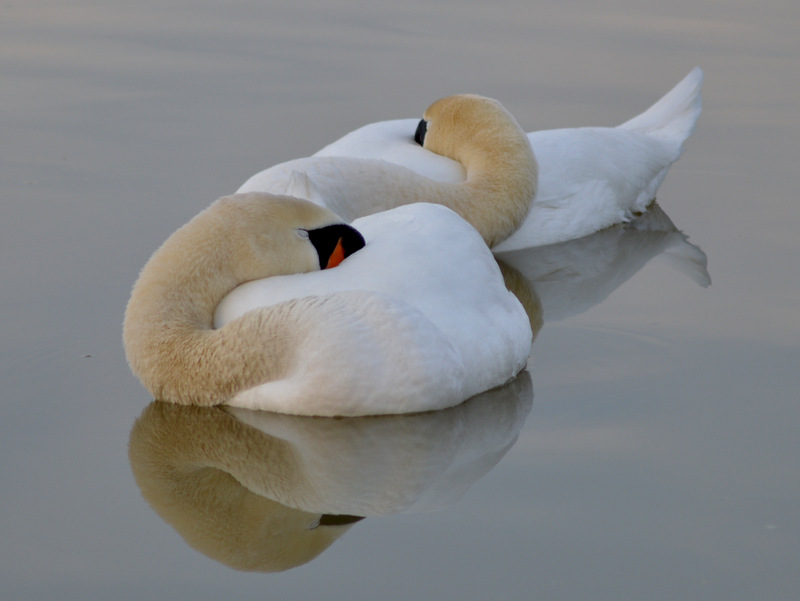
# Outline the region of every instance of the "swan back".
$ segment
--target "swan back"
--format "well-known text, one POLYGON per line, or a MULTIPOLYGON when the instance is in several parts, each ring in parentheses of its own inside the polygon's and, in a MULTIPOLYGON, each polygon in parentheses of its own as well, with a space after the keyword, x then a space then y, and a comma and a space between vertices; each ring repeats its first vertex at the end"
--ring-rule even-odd
MULTIPOLYGON (((617 127, 586 127, 548 130, 528 133, 539 167, 537 190, 533 205, 524 222, 511 236, 493 247, 496 251, 508 251, 560 242, 584 236, 614 224, 627 221, 636 214, 647 210, 670 167, 681 155, 685 142, 695 129, 702 107, 701 90, 704 75, 700 68, 695 68, 655 104, 639 115, 617 127)), ((437 155, 414 142, 413 133, 417 123, 413 118, 369 124, 326 146, 315 155, 320 158, 347 157, 363 160, 381 159, 401 165, 438 181, 457 183, 465 180, 466 172, 462 164, 446 156, 437 155)))

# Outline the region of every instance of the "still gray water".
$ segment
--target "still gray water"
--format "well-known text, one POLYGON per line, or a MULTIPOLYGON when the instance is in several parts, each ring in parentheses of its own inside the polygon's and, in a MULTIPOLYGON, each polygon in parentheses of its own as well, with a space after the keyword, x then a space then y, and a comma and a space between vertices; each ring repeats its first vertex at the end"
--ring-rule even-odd
MULTIPOLYGON (((0 596, 4 599, 425 599, 794 600, 800 587, 800 268, 800 204, 793 189, 800 146, 800 8, 790 0, 649 3, 455 2, 148 2, 45 0, 0 6, 0 264, 2 268, 0 450, 0 596), (525 258, 536 273, 544 320, 525 373, 507 388, 429 417, 320 421, 267 415, 157 409, 125 365, 120 324, 132 284, 149 255, 177 226, 266 166, 312 153, 362 123, 419 115, 437 97, 469 91, 500 99, 526 130, 619 124, 648 107, 697 64, 705 70, 704 109, 698 128, 658 192, 659 206, 677 228, 614 229, 525 258), (192 481, 173 498, 147 475, 160 465, 140 444, 160 428, 172 433, 167 450, 199 462, 196 441, 250 486, 243 501, 267 516, 259 527, 313 534, 312 551, 292 557, 195 491, 192 481), (270 573, 239 571, 250 544, 279 556, 270 573), (708 258, 709 285, 675 250, 699 248, 708 258), (252 448, 274 448, 288 463, 251 459, 238 447, 245 438, 252 448)), ((242 492, 223 477, 220 490, 242 492)))

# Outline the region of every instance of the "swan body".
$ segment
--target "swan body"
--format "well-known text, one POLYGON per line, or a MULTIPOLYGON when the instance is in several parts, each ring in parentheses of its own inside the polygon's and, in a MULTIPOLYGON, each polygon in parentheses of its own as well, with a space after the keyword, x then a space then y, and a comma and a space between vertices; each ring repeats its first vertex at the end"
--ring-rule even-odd
POLYGON ((215 326, 222 328, 261 306, 287 303, 314 294, 332 307, 322 312, 309 312, 302 324, 304 334, 296 349, 296 364, 288 376, 239 393, 227 403, 236 407, 318 415, 357 415, 419 412, 453 406, 474 395, 507 382, 525 366, 533 336, 526 312, 505 286, 498 265, 477 231, 452 211, 439 205, 417 203, 357 219, 353 224, 365 237, 366 247, 350 257, 335 269, 263 279, 240 285, 221 301, 215 313, 215 326))
POLYGON ((348 222, 363 216, 419 201, 445 205, 454 210, 477 229, 489 246, 495 245, 516 231, 528 214, 536 190, 538 170, 536 159, 526 134, 498 101, 474 95, 457 95, 438 100, 424 112, 424 121, 427 125, 422 151, 427 155, 452 162, 462 169, 460 177, 445 180, 416 172, 411 165, 403 165, 383 159, 379 152, 374 156, 318 156, 282 163, 253 176, 237 192, 265 192, 302 198, 328 208, 348 222))
POLYGON ((494 258, 476 230, 447 207, 419 203, 358 220, 367 244, 357 252, 352 252, 334 269, 319 270, 326 260, 312 242, 314 231, 346 225, 327 209, 299 199, 252 193, 223 198, 172 235, 145 266, 129 300, 124 327, 125 350, 132 369, 156 398, 183 404, 210 405, 225 403, 240 407, 306 415, 360 415, 415 412, 453 406, 478 393, 507 382, 524 367, 532 340, 527 314, 506 287, 494 258))
MULTIPOLYGON (((671 166, 681 155, 684 143, 694 130, 701 111, 702 70, 695 68, 669 92, 645 112, 617 127, 586 127, 538 131, 527 134, 538 163, 538 187, 530 212, 517 230, 504 240, 488 241, 495 250, 508 251, 554 243, 582 237, 614 224, 628 221, 633 215, 645 211, 671 166)), ((427 180, 452 183, 465 181, 468 173, 458 162, 414 143, 414 134, 418 119, 401 119, 367 125, 326 146, 313 156, 278 165, 255 175, 242 186, 240 191, 258 190, 295 195, 327 206, 348 219, 388 208, 392 203, 391 193, 398 181, 408 177, 401 167, 427 180)))

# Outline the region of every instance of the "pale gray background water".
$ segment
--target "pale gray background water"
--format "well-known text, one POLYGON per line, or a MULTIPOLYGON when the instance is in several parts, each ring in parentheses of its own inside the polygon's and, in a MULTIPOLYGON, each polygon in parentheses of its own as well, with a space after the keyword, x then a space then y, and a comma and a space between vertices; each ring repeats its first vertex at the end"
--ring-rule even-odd
POLYGON ((559 2, 500 0, 494 2, 342 1, 247 2, 34 0, 0 5, 0 223, 2 402, 0 409, 0 598, 5 599, 436 599, 791 600, 800 592, 800 316, 800 203, 796 195, 800 125, 800 9, 794 0, 559 2), (598 306, 565 320, 544 324, 530 366, 536 399, 518 441, 502 461, 449 510, 419 515, 398 515, 361 521, 312 563, 280 574, 244 574, 225 567, 189 548, 143 501, 130 473, 126 448, 132 422, 151 399, 126 369, 119 328, 131 284, 148 256, 176 227, 264 166, 309 154, 360 124, 387 118, 417 116, 434 98, 467 90, 501 99, 527 130, 584 125, 616 125, 650 105, 696 64, 705 68, 704 114, 682 160, 673 167, 659 194, 666 213, 708 254, 713 285, 706 290, 656 259, 598 306))

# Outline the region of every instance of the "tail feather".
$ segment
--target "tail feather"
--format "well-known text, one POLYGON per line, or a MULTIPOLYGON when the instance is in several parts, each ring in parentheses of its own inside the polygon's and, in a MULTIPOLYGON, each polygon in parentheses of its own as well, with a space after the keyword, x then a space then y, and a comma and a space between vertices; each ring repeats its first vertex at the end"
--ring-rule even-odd
POLYGON ((674 142, 680 146, 694 131, 702 108, 701 89, 703 81, 703 72, 699 67, 695 67, 684 79, 646 111, 618 126, 621 128, 636 131, 674 142))

